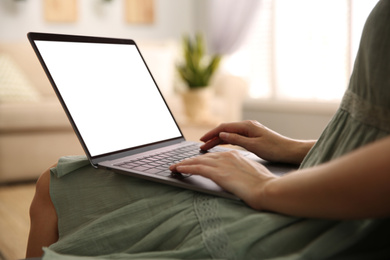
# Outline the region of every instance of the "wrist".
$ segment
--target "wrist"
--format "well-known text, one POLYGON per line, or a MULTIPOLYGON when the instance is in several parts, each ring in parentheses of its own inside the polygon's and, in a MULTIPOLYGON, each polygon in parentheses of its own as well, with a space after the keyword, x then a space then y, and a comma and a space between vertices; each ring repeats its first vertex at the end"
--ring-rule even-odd
POLYGON ((277 187, 272 184, 277 181, 280 177, 276 176, 273 176, 264 181, 264 179, 260 181, 255 185, 254 184, 248 193, 246 193, 248 197, 242 197, 243 201, 247 204, 252 208, 259 211, 264 210, 269 210, 273 207, 270 207, 269 202, 272 197, 277 193, 275 189, 275 187, 277 187))
POLYGON ((286 155, 285 161, 286 163, 299 164, 303 161, 304 158, 316 142, 313 140, 302 140, 288 139, 287 144, 286 146, 281 149, 285 149, 286 155))
POLYGON ((258 190, 258 194, 257 195, 259 199, 258 200, 257 208, 255 209, 262 210, 268 210, 272 211, 273 210, 272 203, 273 198, 277 197, 279 193, 277 186, 277 180, 280 178, 278 177, 274 178, 272 178, 267 181, 263 183, 262 187, 258 190))

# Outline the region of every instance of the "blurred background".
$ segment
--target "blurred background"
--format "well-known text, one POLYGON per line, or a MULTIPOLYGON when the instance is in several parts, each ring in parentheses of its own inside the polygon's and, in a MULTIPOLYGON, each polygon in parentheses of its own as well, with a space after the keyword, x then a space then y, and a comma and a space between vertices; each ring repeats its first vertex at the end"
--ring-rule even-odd
MULTIPOLYGON (((2 196, 8 185, 36 179, 42 171, 63 155, 82 154, 82 150, 64 114, 40 65, 27 40, 26 34, 30 31, 124 38, 134 39, 138 44, 147 63, 180 126, 188 139, 198 139, 201 134, 221 122, 254 119, 276 131, 293 138, 316 140, 336 110, 349 81, 365 20, 378 0, 247 0, 243 1, 227 0, 0 0, 0 184, 0 231, 6 226, 14 228, 18 222, 25 233, 28 226, 26 206, 22 207, 22 219, 9 225, 3 220, 8 216, 12 219, 18 213, 10 211, 10 205, 16 205, 18 201, 5 202, 7 197, 19 198, 15 194, 2 196), (187 88, 176 72, 176 65, 183 61, 182 40, 183 35, 193 36, 199 32, 204 36, 206 53, 221 55, 222 61, 211 83, 213 89, 207 114, 193 121, 188 116, 180 94, 187 88)), ((19 199, 28 205, 34 190, 19 199)), ((0 237, 0 257, 5 242, 0 237)))

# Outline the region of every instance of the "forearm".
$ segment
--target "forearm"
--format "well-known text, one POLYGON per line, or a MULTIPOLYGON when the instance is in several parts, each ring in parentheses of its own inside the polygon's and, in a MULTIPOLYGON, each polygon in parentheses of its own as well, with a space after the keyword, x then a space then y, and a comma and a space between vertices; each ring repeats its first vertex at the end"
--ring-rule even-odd
POLYGON ((280 162, 296 164, 300 164, 311 148, 312 148, 316 141, 314 140, 304 140, 286 139, 285 143, 283 143, 284 145, 279 149, 281 149, 280 154, 280 162))
POLYGON ((308 217, 345 219, 350 218, 366 218, 390 216, 390 162, 389 158, 390 150, 390 138, 387 138, 367 146, 340 158, 325 164, 293 173, 271 181, 263 187, 260 208, 296 216, 308 217))

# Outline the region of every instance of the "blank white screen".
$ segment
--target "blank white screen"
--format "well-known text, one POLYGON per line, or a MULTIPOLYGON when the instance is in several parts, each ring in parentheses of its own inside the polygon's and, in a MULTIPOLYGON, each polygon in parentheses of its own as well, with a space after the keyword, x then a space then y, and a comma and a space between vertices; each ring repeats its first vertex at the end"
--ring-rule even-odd
POLYGON ((181 134, 135 46, 134 45, 45 41, 35 41, 41 55, 68 109, 91 156, 99 155, 179 137, 181 134))

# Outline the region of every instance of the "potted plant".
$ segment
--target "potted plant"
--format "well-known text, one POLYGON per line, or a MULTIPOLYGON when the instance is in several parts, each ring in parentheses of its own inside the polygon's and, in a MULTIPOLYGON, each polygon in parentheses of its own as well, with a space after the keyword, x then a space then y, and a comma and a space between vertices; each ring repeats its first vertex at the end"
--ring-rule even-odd
POLYGON ((219 66, 221 59, 220 55, 207 56, 205 52, 205 44, 202 36, 199 32, 193 40, 188 36, 184 36, 182 40, 183 55, 184 61, 176 66, 178 72, 181 78, 185 83, 188 89, 182 93, 183 101, 187 116, 190 120, 197 121, 205 120, 209 112, 209 106, 211 95, 210 83, 219 66))

